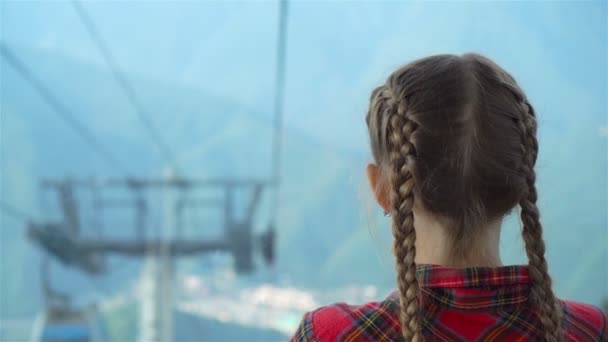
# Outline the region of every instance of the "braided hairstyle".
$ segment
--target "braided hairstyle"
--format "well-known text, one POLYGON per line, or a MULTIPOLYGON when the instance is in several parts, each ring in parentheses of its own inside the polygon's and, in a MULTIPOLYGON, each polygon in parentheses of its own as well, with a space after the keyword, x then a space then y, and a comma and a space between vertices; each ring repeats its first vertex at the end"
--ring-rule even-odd
POLYGON ((473 53, 461 56, 437 55, 415 61, 395 71, 384 84, 376 88, 372 93, 366 120, 368 126, 373 157, 390 183, 390 200, 400 306, 400 318, 402 333, 407 342, 423 340, 422 325, 418 307, 418 282, 416 276, 416 232, 414 228, 415 208, 421 208, 434 214, 446 226, 454 259, 465 259, 478 236, 489 222, 501 219, 519 204, 521 209, 522 233, 529 262, 529 273, 531 281, 531 302, 537 310, 542 326, 543 339, 549 341, 562 341, 561 308, 551 289, 537 201, 534 166, 537 158, 536 119, 534 110, 521 89, 509 74, 489 59, 473 53))

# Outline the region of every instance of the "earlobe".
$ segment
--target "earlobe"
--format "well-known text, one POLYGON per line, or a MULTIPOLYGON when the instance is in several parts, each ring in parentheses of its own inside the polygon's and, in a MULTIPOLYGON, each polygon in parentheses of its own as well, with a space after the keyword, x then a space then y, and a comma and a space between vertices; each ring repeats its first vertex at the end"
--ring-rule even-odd
POLYGON ((376 185, 377 185, 378 168, 376 165, 372 164, 368 164, 366 167, 366 172, 371 189, 374 194, 375 194, 376 185))
POLYGON ((382 171, 377 165, 371 164, 367 164, 366 171, 372 192, 373 193, 378 204, 381 206, 385 213, 390 213, 390 205, 388 188, 385 180, 383 176, 382 171))

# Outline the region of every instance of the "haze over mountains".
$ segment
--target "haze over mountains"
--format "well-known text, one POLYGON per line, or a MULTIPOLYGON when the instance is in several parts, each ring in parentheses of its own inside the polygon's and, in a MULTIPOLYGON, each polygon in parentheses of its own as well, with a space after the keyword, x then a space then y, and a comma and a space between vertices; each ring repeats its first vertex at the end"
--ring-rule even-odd
MULTIPOLYGON (((541 212, 545 230, 550 266, 558 296, 598 304, 608 293, 608 231, 608 116, 606 4, 537 3, 479 4, 402 4, 314 5, 294 2, 290 13, 281 204, 278 228, 276 283, 323 291, 356 284, 376 286, 381 292, 394 286, 388 220, 376 209, 366 189, 363 168, 369 159, 363 118, 369 91, 402 62, 432 53, 477 51, 489 55, 515 75, 537 108, 540 126, 540 158, 537 165, 541 212)), ((162 3, 133 5, 91 3, 89 9, 155 123, 175 152, 184 176, 203 178, 222 176, 267 178, 270 174, 270 153, 276 11, 274 4, 218 5, 189 3, 173 7, 162 3)), ((135 176, 163 177, 169 170, 68 3, 3 3, 0 43, 10 48, 135 176)), ((44 178, 124 176, 124 171, 106 163, 57 115, 6 61, 0 57, 0 188, 2 199, 40 219, 58 219, 57 199, 50 194, 40 197, 38 182, 44 178)), ((40 254, 25 240, 23 224, 0 212, 0 319, 33 316, 41 306, 38 272, 40 254)), ((139 270, 140 262, 112 258, 117 271, 93 281, 111 293, 125 290, 139 270)), ((78 273, 58 266, 54 268, 54 286, 87 298, 100 292, 78 273)), ((212 236, 222 230, 217 211, 189 212, 186 236, 212 236)), ((503 231, 502 250, 504 263, 526 262, 516 221, 512 217, 503 231)), ((130 237, 131 215, 116 211, 104 224, 106 236, 130 237)), ((203 259, 182 262, 182 271, 202 274, 218 263, 203 259)), ((151 195, 157 203, 150 217, 150 230, 159 231, 163 222, 160 195, 151 195)), ((256 231, 265 231, 270 212, 267 195, 256 219, 256 231)), ((242 281, 253 283, 266 281, 264 272, 242 281)), ((89 203, 89 193, 79 193, 89 203)))

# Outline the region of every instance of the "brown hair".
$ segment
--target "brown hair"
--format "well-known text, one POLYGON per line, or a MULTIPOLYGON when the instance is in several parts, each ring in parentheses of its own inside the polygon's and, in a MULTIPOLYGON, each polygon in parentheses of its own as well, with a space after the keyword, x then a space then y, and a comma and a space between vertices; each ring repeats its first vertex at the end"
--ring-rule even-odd
POLYGON ((391 191, 391 209, 398 284, 401 305, 400 316, 402 332, 407 341, 422 340, 421 324, 418 309, 415 255, 414 203, 442 219, 448 227, 455 257, 464 255, 486 223, 502 218, 517 205, 521 206, 522 231, 529 263, 529 273, 532 285, 531 301, 538 309, 545 340, 550 341, 561 341, 561 310, 551 288, 538 209, 534 167, 538 150, 535 112, 524 93, 511 76, 488 58, 473 53, 461 56, 447 55, 433 56, 412 62, 391 74, 386 83, 373 91, 366 120, 369 128, 372 152, 376 163, 388 172, 391 191))

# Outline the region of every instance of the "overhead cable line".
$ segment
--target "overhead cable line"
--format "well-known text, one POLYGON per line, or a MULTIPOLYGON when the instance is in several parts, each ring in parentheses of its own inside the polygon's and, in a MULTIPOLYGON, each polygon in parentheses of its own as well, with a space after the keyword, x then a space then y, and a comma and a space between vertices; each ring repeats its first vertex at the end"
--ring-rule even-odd
POLYGON ((31 216, 20 210, 19 210, 3 201, 0 201, 0 210, 4 212, 8 215, 12 217, 25 223, 33 222, 32 221, 31 216))
POLYGON ((68 109, 66 105, 59 100, 32 72, 5 44, 0 43, 0 53, 5 59, 39 94, 56 113, 60 116, 92 147, 101 155, 102 155, 111 166, 119 169, 128 175, 127 170, 123 164, 119 162, 117 158, 97 140, 93 134, 84 124, 80 122, 72 112, 68 109))
POLYGON ((276 50, 276 63, 275 84, 274 107, 274 130, 272 140, 272 179, 275 187, 274 192, 274 198, 272 206, 273 213, 272 217, 275 218, 278 210, 281 179, 280 177, 281 171, 281 148, 283 132, 283 119, 284 99, 285 77, 286 53, 287 24, 288 6, 287 0, 279 0, 278 19, 278 32, 276 50))
POLYGON ((109 67, 115 79, 122 89, 125 95, 132 105, 140 121, 147 131, 152 140, 158 148, 163 158, 177 171, 178 169, 176 159, 168 145, 163 139, 159 131, 156 127, 142 104, 139 100, 133 87, 119 67, 107 44, 102 37, 94 22, 88 14, 83 6, 79 1, 73 0, 72 3, 81 21, 109 67))

